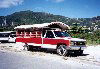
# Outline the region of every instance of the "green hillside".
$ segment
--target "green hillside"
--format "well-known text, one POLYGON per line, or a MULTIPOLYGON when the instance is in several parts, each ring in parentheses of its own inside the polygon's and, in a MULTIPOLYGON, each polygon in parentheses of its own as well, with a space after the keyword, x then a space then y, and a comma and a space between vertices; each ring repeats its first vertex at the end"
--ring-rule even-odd
POLYGON ((29 11, 24 11, 16 12, 10 15, 4 16, 0 16, 0 25, 1 27, 3 23, 4 25, 4 21, 6 18, 6 26, 12 26, 12 21, 14 26, 24 24, 37 24, 50 22, 55 21, 60 21, 72 26, 74 22, 75 23, 81 23, 78 25, 83 26, 88 26, 88 27, 92 25, 92 23, 94 23, 98 25, 99 25, 100 28, 100 16, 91 18, 77 18, 79 19, 75 18, 69 18, 64 16, 58 15, 54 15, 49 13, 41 12, 35 12, 28 10, 29 11))

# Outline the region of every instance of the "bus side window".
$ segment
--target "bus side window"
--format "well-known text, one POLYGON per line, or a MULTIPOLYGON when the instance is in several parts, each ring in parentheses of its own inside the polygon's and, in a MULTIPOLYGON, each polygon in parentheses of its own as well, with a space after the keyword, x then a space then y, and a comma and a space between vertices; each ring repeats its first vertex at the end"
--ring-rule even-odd
POLYGON ((30 30, 28 29, 26 30, 25 31, 25 36, 29 37, 30 35, 30 30))
POLYGON ((47 31, 45 39, 46 38, 54 38, 54 33, 53 35, 52 31, 47 31))
POLYGON ((24 32, 25 31, 21 32, 21 36, 24 37, 24 32))
POLYGON ((37 34, 37 38, 41 38, 41 32, 38 31, 37 34))
POLYGON ((19 29, 16 33, 17 36, 21 36, 21 31, 19 29))
POLYGON ((35 37, 34 38, 36 37, 36 32, 31 32, 31 37, 35 37))
POLYGON ((0 37, 3 37, 2 33, 1 35, 0 33, 0 37))
POLYGON ((47 31, 43 31, 42 33, 42 37, 44 37, 44 36, 46 32, 47 31))
POLYGON ((14 38, 14 37, 11 33, 10 37, 14 38))

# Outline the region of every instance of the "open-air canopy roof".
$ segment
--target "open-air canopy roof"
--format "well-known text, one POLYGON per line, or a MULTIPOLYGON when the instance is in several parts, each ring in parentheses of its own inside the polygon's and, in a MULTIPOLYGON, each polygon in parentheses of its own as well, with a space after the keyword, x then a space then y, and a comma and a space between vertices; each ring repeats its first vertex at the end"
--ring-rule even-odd
POLYGON ((29 29, 34 28, 32 29, 37 28, 58 28, 64 30, 69 29, 71 28, 67 25, 61 22, 50 22, 52 23, 47 23, 39 24, 27 25, 21 25, 14 28, 17 29, 29 29))

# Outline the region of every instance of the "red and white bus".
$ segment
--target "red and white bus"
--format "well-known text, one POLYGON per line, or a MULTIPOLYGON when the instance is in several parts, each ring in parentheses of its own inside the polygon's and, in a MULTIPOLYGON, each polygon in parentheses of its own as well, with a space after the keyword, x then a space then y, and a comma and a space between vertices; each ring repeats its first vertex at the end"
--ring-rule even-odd
POLYGON ((77 38, 73 38, 66 32, 65 31, 65 30, 70 28, 69 26, 61 22, 53 22, 49 23, 38 24, 28 25, 23 25, 15 27, 16 31, 16 37, 17 35, 16 42, 17 43, 23 43, 24 45, 24 49, 29 50, 35 47, 50 49, 55 49, 59 55, 65 55, 69 53, 70 51, 72 52, 76 52, 80 54, 83 54, 83 51, 86 47, 86 40, 77 38))

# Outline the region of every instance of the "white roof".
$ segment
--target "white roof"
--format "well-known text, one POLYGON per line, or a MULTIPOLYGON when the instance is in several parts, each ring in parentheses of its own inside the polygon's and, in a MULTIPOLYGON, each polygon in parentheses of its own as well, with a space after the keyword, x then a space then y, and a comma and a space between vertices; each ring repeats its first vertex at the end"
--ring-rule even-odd
POLYGON ((25 29, 33 27, 33 25, 22 25, 15 27, 15 29, 25 29))
POLYGON ((27 25, 21 25, 14 28, 17 29, 23 29, 36 28, 41 28, 48 27, 55 24, 59 26, 63 29, 69 29, 71 28, 67 25, 61 22, 50 22, 52 23, 47 23, 39 24, 27 25))
POLYGON ((10 33, 15 31, 3 31, 5 32, 0 32, 1 33, 10 33))
POLYGON ((47 27, 50 23, 45 23, 41 24, 35 24, 32 26, 39 28, 47 27))

